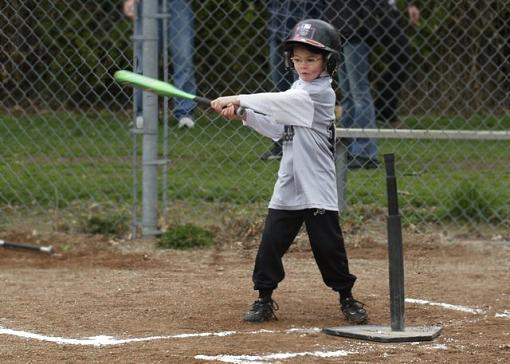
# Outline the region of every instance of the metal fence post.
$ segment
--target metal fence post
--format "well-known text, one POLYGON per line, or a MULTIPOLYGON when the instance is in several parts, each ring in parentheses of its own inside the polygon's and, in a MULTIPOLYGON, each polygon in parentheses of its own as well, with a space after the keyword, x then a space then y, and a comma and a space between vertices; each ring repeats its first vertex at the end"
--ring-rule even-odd
MULTIPOLYGON (((154 93, 143 92, 143 114, 144 124, 143 147, 143 198, 142 235, 145 237, 153 236, 159 233, 157 226, 157 204, 158 186, 157 182, 158 172, 158 98, 154 93)), ((142 13, 143 19, 143 33, 144 37, 143 50, 143 73, 145 76, 158 78, 158 26, 155 14, 158 13, 158 0, 144 0, 142 13)))
POLYGON ((345 138, 338 137, 336 141, 336 147, 335 162, 337 182, 338 205, 339 213, 340 215, 346 209, 347 205, 347 196, 346 192, 347 188, 347 174, 348 170, 347 161, 347 146, 348 140, 345 138))
MULTIPOLYGON (((163 157, 162 196, 162 212, 164 224, 168 224, 168 168, 169 162, 168 158, 169 128, 169 108, 168 106, 169 98, 164 96, 163 101, 163 157)), ((167 0, 162 2, 162 7, 160 16, 162 25, 162 41, 163 75, 163 81, 168 82, 169 78, 168 65, 169 61, 168 56, 169 43, 168 36, 169 17, 168 10, 169 12, 167 0)))

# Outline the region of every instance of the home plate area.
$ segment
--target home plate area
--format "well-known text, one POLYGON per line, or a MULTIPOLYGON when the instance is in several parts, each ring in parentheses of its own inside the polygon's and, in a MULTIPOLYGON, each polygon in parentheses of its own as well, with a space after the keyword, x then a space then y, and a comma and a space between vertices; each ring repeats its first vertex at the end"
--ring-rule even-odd
MULTIPOLYGON (((68 338, 6 328, 0 326, 0 335, 16 337, 30 340, 34 340, 62 345, 102 347, 134 344, 151 341, 167 341, 190 340, 196 338, 264 335, 269 336, 273 334, 298 335, 300 336, 317 335, 325 330, 320 328, 292 328, 281 331, 263 329, 251 331, 233 331, 184 333, 171 335, 123 338, 101 335, 83 338, 68 338)), ((448 351, 448 344, 442 343, 425 343, 418 339, 405 345, 382 345, 370 344, 364 341, 355 342, 351 341, 345 346, 349 348, 342 350, 323 350, 292 352, 263 353, 259 354, 241 354, 237 355, 227 354, 219 354, 213 355, 197 354, 192 357, 196 360, 212 362, 237 363, 264 363, 288 361, 293 362, 298 359, 306 360, 331 359, 356 355, 372 353, 382 348, 393 351, 404 351, 410 346, 414 348, 419 346, 421 350, 436 351, 448 351)), ((484 315, 488 313, 483 309, 445 303, 434 302, 418 299, 408 298, 405 303, 423 305, 438 306, 445 310, 453 310, 469 313, 473 315, 484 315)), ((506 310, 500 313, 496 313, 493 317, 510 320, 510 310, 506 310)), ((379 326, 369 325, 359 325, 360 329, 369 332, 379 326)), ((441 341, 452 342, 447 339, 441 341)), ((389 332, 392 329, 388 327, 389 332)))
MULTIPOLYGON (((377 342, 325 334, 323 330, 330 327, 343 328, 349 326, 340 313, 336 294, 324 285, 310 250, 293 248, 285 257, 286 277, 273 296, 280 308, 276 313, 279 320, 258 324, 243 322, 242 317, 256 297, 251 285, 252 266, 256 250, 225 248, 190 251, 157 250, 139 244, 130 249, 84 239, 82 245, 75 243, 71 249, 63 249, 69 238, 42 240, 53 245, 58 255, 48 255, 4 249, 0 255, 0 278, 2 282, 2 307, 0 311, 0 358, 2 363, 38 362, 45 363, 163 362, 168 363, 293 363, 466 362, 501 363, 510 361, 510 287, 503 283, 510 281, 510 248, 503 244, 459 242, 445 244, 429 237, 425 240, 406 237, 405 256, 405 323, 408 328, 424 326, 442 327, 440 334, 429 341, 393 342, 377 342)), ((352 271, 358 278, 354 291, 355 297, 365 303, 369 314, 369 325, 390 327, 387 246, 368 238, 348 247, 352 271)), ((27 240, 6 235, 5 240, 27 240)))

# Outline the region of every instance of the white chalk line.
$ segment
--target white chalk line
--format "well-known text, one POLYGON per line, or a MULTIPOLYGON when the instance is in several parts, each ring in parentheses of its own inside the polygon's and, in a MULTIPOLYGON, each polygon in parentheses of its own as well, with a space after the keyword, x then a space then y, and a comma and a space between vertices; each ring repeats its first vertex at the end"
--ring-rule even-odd
POLYGON ((194 358, 198 360, 215 361, 219 361, 227 363, 242 364, 248 363, 253 364, 268 362, 276 360, 285 360, 299 357, 310 356, 322 358, 331 358, 342 357, 357 353, 359 352, 342 350, 338 350, 336 351, 327 351, 323 352, 319 351, 309 352, 287 353, 275 353, 257 356, 258 355, 218 355, 214 356, 204 355, 196 355, 194 358))
POLYGON ((407 303, 422 304, 424 305, 439 306, 446 309, 454 310, 475 314, 484 314, 485 312, 484 310, 477 308, 473 308, 465 306, 460 305, 456 305, 444 303, 433 302, 420 299, 406 298, 405 301, 407 303))
POLYGON ((510 318, 510 310, 506 310, 501 313, 496 313, 496 315, 494 316, 499 317, 506 318, 510 318))
POLYGON ((224 337, 236 335, 249 335, 271 333, 283 333, 290 334, 294 333, 303 334, 314 334, 322 331, 320 328, 293 328, 282 331, 265 330, 265 329, 254 331, 242 332, 230 331, 203 333, 192 333, 172 335, 162 336, 153 336, 138 338, 121 339, 110 336, 103 335, 76 339, 44 335, 18 330, 11 329, 0 326, 0 335, 7 335, 30 339, 32 339, 66 345, 97 346, 108 346, 156 340, 192 338, 197 337, 224 337))
MULTIPOLYGON (((371 343, 361 342, 357 344, 361 351, 344 350, 303 352, 285 353, 273 353, 261 355, 231 355, 227 354, 213 355, 196 355, 194 358, 198 360, 213 361, 235 364, 262 364, 277 360, 278 362, 289 359, 308 356, 322 358, 334 358, 343 357, 356 354, 364 354, 378 349, 383 344, 385 350, 391 349, 396 350, 401 349, 406 350, 404 344, 399 344, 398 346, 378 343, 375 344, 371 343)), ((449 350, 446 344, 425 344, 422 342, 410 342, 409 345, 418 345, 424 349, 437 350, 449 350)), ((385 356, 386 352, 381 355, 385 356)))
MULTIPOLYGON (((446 309, 455 310, 475 314, 485 314, 488 312, 479 308, 475 308, 459 305, 448 304, 446 303, 433 302, 420 299, 406 298, 405 301, 407 303, 422 304, 424 305, 439 306, 446 309)), ((510 318, 510 310, 505 310, 500 313, 495 313, 495 318, 510 318)))
MULTIPOLYGON (((124 339, 103 335, 76 339, 45 335, 18 330, 11 329, 0 326, 0 335, 7 335, 30 339, 55 343, 65 345, 98 346, 108 346, 157 340, 181 339, 185 338, 204 337, 224 337, 236 335, 246 335, 280 333, 314 334, 323 331, 319 328, 292 328, 282 331, 276 331, 263 329, 255 331, 242 332, 230 331, 202 333, 187 333, 174 335, 158 336, 153 336, 137 338, 130 338, 124 339)), ((420 299, 406 298, 404 302, 415 304, 438 306, 442 308, 475 314, 484 314, 487 312, 481 309, 458 305, 428 301, 420 299)), ((501 313, 496 313, 494 317, 503 318, 510 318, 510 310, 506 310, 501 313)))
MULTIPOLYGON (((5 328, 0 326, 0 335, 8 335, 67 345, 95 346, 99 347, 155 340, 168 339, 175 339, 212 336, 223 337, 231 336, 239 334, 252 334, 281 333, 290 334, 294 333, 303 334, 313 334, 323 331, 319 328, 293 328, 282 331, 276 331, 264 329, 255 331, 243 332, 230 331, 206 333, 183 334, 164 336, 153 336, 141 338, 122 339, 118 339, 111 336, 98 336, 79 339, 72 339, 60 337, 49 336, 5 328)), ((276 360, 283 360, 303 356, 312 356, 326 358, 345 356, 358 353, 357 352, 340 350, 339 351, 288 353, 281 353, 269 354, 261 356, 245 355, 236 356, 232 355, 220 355, 214 356, 200 355, 196 355, 195 359, 199 360, 216 361, 241 364, 246 363, 254 364, 276 360)))

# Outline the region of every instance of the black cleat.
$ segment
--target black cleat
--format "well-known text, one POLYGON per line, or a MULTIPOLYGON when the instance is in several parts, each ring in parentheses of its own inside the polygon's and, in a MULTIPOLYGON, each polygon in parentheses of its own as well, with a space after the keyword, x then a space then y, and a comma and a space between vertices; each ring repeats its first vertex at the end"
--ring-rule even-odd
POLYGON ((368 319, 368 314, 364 307, 363 303, 358 301, 351 297, 340 300, 341 310, 347 320, 357 324, 361 324, 365 323, 368 319))
POLYGON ((278 310, 279 308, 276 302, 272 300, 264 301, 259 299, 254 302, 250 310, 246 313, 244 317, 244 321, 253 322, 263 322, 273 320, 278 320, 274 312, 278 310))

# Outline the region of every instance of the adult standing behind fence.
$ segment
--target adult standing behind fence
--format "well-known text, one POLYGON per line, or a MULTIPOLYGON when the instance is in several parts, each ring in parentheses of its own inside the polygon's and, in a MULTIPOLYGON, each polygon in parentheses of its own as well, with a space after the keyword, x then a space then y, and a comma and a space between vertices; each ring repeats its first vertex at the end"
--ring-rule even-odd
POLYGON ((411 1, 407 4, 408 21, 404 16, 402 12, 398 9, 395 0, 388 0, 390 8, 386 14, 381 18, 379 43, 381 46, 381 59, 385 68, 376 86, 375 106, 376 114, 376 119, 384 125, 395 127, 399 125, 398 111, 400 103, 400 93, 403 83, 407 76, 407 68, 410 62, 410 46, 406 31, 408 24, 415 25, 419 22, 420 12, 415 2, 411 1))
MULTIPOLYGON (((396 14, 392 5, 393 0, 332 0, 325 12, 325 16, 339 31, 342 43, 341 48, 341 59, 339 73, 339 82, 342 95, 342 106, 343 112, 340 122, 343 127, 350 128, 376 128, 376 117, 374 103, 370 89, 370 84, 368 76, 370 67, 369 58, 373 46, 377 41, 382 39, 390 41, 386 21, 396 14), (383 34, 387 38, 381 38, 383 34)), ((352 169, 363 168, 368 169, 377 168, 379 163, 377 155, 378 151, 377 145, 374 139, 364 138, 353 138, 348 146, 348 167, 352 169)), ((401 72, 391 76, 392 81, 396 78, 400 80, 401 72)), ((399 54, 398 49, 394 47, 392 53, 396 58, 399 54)), ((394 83, 390 81, 395 91, 399 91, 394 83)), ((392 19, 391 24, 396 23, 392 19)), ((405 65, 401 65, 401 71, 405 65)), ((390 71, 396 69, 392 67, 390 71)))
MULTIPOLYGON (((274 87, 274 92, 282 92, 288 90, 295 80, 295 76, 284 63, 283 51, 283 45, 293 27, 301 20, 312 18, 321 18, 323 7, 323 1, 311 0, 271 0, 269 4, 269 12, 270 14, 268 26, 269 36, 269 51, 271 70, 271 77, 274 87)), ((273 141, 273 146, 260 157, 263 160, 281 159, 282 153, 282 140, 273 141)))
MULTIPOLYGON (((376 6, 389 5, 383 0, 332 0, 326 11, 326 17, 338 30, 341 37, 341 56, 339 72, 339 83, 342 95, 342 114, 340 122, 341 126, 348 128, 375 128, 375 112, 373 99, 371 95, 368 76, 369 70, 369 57, 371 49, 373 31, 376 25, 373 15, 377 11, 376 6)), ((377 157, 377 146, 374 140, 366 138, 353 138, 348 146, 348 168, 377 168, 379 163, 377 157)))
MULTIPOLYGON (((167 1, 167 10, 169 14, 168 29, 163 30, 168 32, 169 47, 170 51, 173 70, 173 83, 180 89, 192 94, 196 94, 196 85, 193 62, 194 40, 195 33, 194 26, 194 16, 190 0, 160 0, 159 4, 161 9, 162 1, 167 1)), ((142 17, 143 5, 143 0, 125 0, 123 6, 124 15, 135 21, 135 72, 142 74, 143 66, 142 62, 143 44, 143 21, 142 17)), ((174 98, 174 105, 173 116, 178 122, 178 126, 190 128, 194 126, 193 111, 195 107, 195 103, 190 100, 180 99, 174 98)), ((135 90, 134 105, 135 103, 137 127, 143 126, 142 107, 142 90, 135 90)))

